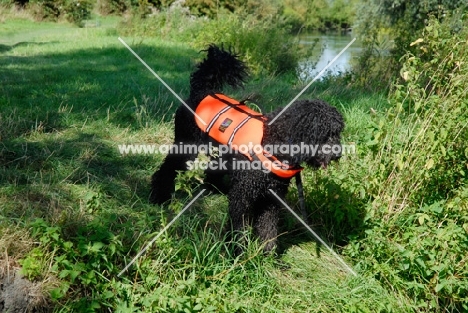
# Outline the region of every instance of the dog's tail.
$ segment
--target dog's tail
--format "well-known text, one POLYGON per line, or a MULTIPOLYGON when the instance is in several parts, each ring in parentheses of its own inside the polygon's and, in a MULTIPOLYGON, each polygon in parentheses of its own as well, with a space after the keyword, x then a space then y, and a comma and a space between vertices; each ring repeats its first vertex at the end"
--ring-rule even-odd
POLYGON ((197 66, 197 70, 192 73, 190 82, 191 94, 192 99, 206 96, 209 92, 221 92, 224 86, 229 85, 233 87, 241 87, 243 84, 245 79, 248 75, 246 65, 240 60, 236 54, 229 50, 228 51, 213 44, 206 49, 207 57, 197 66))

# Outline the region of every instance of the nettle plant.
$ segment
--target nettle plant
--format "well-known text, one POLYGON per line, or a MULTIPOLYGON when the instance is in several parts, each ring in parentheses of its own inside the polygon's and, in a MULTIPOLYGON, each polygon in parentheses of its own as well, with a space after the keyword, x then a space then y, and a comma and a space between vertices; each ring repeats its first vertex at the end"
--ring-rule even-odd
POLYGON ((122 251, 123 246, 119 236, 112 233, 104 227, 102 221, 91 222, 83 229, 83 233, 73 238, 66 239, 61 228, 57 226, 50 226, 48 222, 42 219, 36 219, 31 223, 32 235, 37 239, 41 246, 30 251, 20 262, 22 266, 22 274, 32 280, 46 277, 54 282, 47 287, 51 301, 66 301, 69 296, 79 299, 73 306, 78 311, 86 310, 91 313, 103 305, 107 306, 113 301, 112 284, 107 277, 114 275, 119 269, 119 261, 124 257, 122 251))
POLYGON ((468 69, 468 28, 455 28, 448 18, 442 24, 432 18, 424 29, 420 38, 411 43, 409 50, 401 60, 400 80, 393 85, 389 99, 393 105, 379 123, 375 124, 369 146, 374 159, 370 165, 372 170, 368 181, 372 182, 367 191, 373 198, 368 210, 369 217, 365 238, 350 244, 347 249, 348 254, 358 259, 360 266, 411 297, 418 309, 457 311, 468 311, 468 290, 466 256, 468 252, 468 218, 466 214, 468 207, 468 189, 466 185, 468 170, 468 69))
POLYGON ((380 155, 394 155, 389 165, 390 175, 398 173, 399 177, 405 176, 399 188, 404 186, 408 195, 408 200, 418 203, 430 199, 436 200, 445 199, 447 195, 461 186, 466 177, 468 169, 465 161, 468 157, 466 142, 468 138, 468 89, 468 31, 455 32, 450 21, 442 24, 433 18, 423 31, 422 37, 413 42, 411 46, 416 48, 414 53, 408 53, 402 58, 401 81, 395 85, 390 97, 395 106, 388 114, 393 123, 388 124, 388 133, 393 132, 380 146, 380 155), (404 122, 409 128, 399 127, 404 122), (404 131, 393 131, 400 128, 404 131))

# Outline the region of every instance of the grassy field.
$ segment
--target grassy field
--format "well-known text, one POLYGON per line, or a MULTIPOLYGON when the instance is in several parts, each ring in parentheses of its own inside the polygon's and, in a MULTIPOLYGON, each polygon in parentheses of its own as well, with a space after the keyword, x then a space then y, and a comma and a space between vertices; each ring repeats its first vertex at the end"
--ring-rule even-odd
MULTIPOLYGON (((285 233, 280 239, 285 251, 277 257, 262 255, 260 246, 254 240, 245 253, 236 259, 224 243, 223 225, 226 221, 226 198, 213 195, 201 199, 121 277, 116 276, 125 266, 191 198, 189 194, 174 199, 169 208, 153 206, 148 203, 149 179, 162 160, 162 155, 120 155, 117 145, 126 143, 151 144, 171 143, 172 115, 179 103, 130 53, 118 40, 117 20, 104 20, 101 27, 80 29, 64 24, 35 23, 24 19, 12 19, 0 24, 0 264, 0 276, 3 280, 19 269, 34 284, 28 285, 30 304, 61 312, 410 312, 412 301, 404 293, 356 266, 357 277, 350 275, 326 249, 322 249, 290 217, 286 217, 285 233)), ((346 156, 326 174, 307 172, 305 182, 307 206, 318 216, 313 225, 322 237, 333 244, 337 251, 364 230, 360 225, 369 218, 363 208, 367 198, 353 184, 353 176, 340 185, 326 177, 342 178, 365 162, 363 144, 370 139, 364 130, 375 127, 376 119, 388 106, 386 95, 366 93, 348 86, 345 80, 330 81, 314 84, 303 98, 323 98, 339 108, 346 120, 344 142, 357 144, 357 155, 346 156)), ((188 79, 193 66, 203 56, 186 44, 168 41, 122 37, 183 99, 188 93, 188 79)), ((261 90, 263 108, 269 110, 292 99, 305 84, 286 77, 253 77, 244 90, 235 96, 261 90)), ((288 198, 293 203, 297 202, 293 189, 288 198)), ((354 260, 346 259, 352 267, 354 260)))

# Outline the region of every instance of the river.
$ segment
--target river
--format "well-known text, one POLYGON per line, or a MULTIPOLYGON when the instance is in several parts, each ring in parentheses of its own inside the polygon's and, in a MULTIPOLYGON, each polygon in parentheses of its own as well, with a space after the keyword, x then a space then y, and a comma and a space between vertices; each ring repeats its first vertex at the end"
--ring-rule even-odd
MULTIPOLYGON (((318 41, 314 48, 312 50, 309 58, 300 62, 300 77, 305 80, 312 79, 330 63, 353 39, 354 37, 351 31, 342 33, 338 32, 328 32, 326 33, 314 32, 301 35, 299 38, 301 45, 312 46, 317 39, 318 41)), ((344 51, 340 57, 332 64, 322 76, 339 74, 339 73, 350 69, 353 61, 358 57, 362 50, 362 47, 359 41, 355 41, 348 49, 344 51)))

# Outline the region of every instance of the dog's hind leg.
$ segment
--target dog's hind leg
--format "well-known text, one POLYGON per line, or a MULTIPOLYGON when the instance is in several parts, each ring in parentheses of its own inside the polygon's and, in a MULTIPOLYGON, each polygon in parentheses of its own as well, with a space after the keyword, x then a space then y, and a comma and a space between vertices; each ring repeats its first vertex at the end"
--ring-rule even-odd
POLYGON ((228 194, 229 206, 229 214, 231 227, 230 232, 230 239, 233 240, 234 246, 234 251, 235 255, 239 255, 244 250, 248 242, 246 233, 252 225, 252 209, 256 194, 252 192, 246 192, 242 183, 236 181, 232 186, 228 194))

